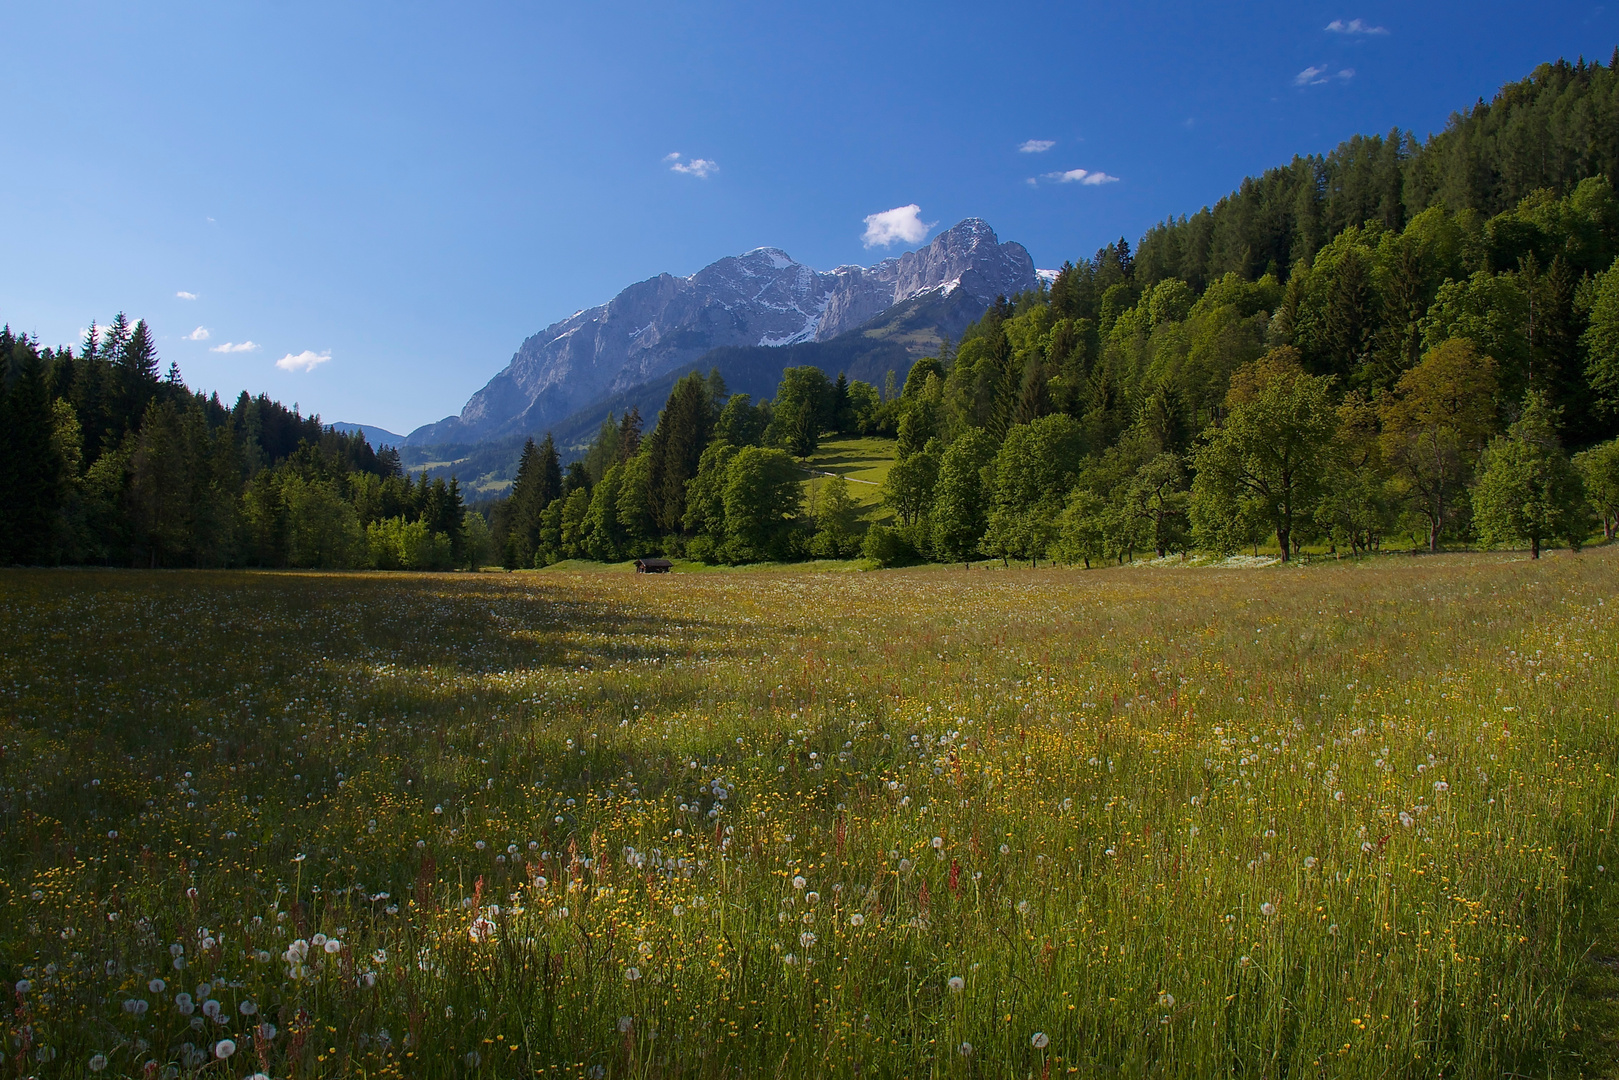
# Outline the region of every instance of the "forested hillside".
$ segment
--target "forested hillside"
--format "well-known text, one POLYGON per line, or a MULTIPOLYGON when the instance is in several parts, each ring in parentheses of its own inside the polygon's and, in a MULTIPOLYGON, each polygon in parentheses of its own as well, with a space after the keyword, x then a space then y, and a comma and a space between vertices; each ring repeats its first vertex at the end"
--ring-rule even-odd
POLYGON ((898 526, 869 530, 863 550, 882 561, 973 558, 1099 560, 1201 548, 1223 553, 1267 543, 1285 560, 1310 540, 1352 552, 1378 549, 1390 535, 1411 536, 1434 550, 1446 542, 1579 545, 1597 525, 1611 535, 1619 503, 1619 383, 1619 204, 1611 180, 1619 166, 1619 84, 1611 65, 1548 64, 1420 144, 1406 134, 1352 139, 1324 158, 1301 158, 1248 183, 1212 208, 1153 227, 1133 254, 1124 239, 1063 269, 1051 287, 997 303, 955 348, 915 364, 898 394, 828 379, 813 368, 788 369, 772 413, 691 378, 679 385, 644 445, 605 427, 592 459, 566 486, 552 446, 529 450, 511 501, 496 506, 495 536, 510 565, 664 552, 735 561, 845 552, 860 530, 838 489, 806 516, 793 463, 823 431, 892 432, 899 456, 885 492, 898 526))
POLYGON ((37 342, 0 329, 5 392, 0 407, 0 563, 77 563, 148 566, 453 567, 481 558, 482 519, 465 519, 457 484, 405 478, 392 449, 376 454, 362 436, 341 434, 266 398, 241 394, 229 408, 217 397, 190 392, 173 365, 161 380, 151 334, 144 321, 129 323, 121 313, 108 328, 92 327, 79 350, 40 348, 37 342))
POLYGON ((566 468, 552 438, 526 444, 513 492, 482 515, 463 513, 457 482, 406 480, 395 457, 244 393, 231 408, 185 389, 175 369, 162 381, 148 328, 119 320, 72 352, 4 334, 5 394, 0 439, 1 561, 169 565, 474 566, 488 551, 512 567, 660 553, 727 562, 858 554, 881 560, 1057 559, 1081 563, 1200 549, 1218 553, 1267 547, 1286 560, 1307 542, 1358 553, 1402 537, 1435 550, 1448 543, 1576 546, 1619 521, 1619 97, 1613 65, 1547 64, 1421 143, 1405 133, 1360 138, 1253 179, 1213 207, 1154 226, 1133 250, 1124 239, 1064 267, 1050 286, 999 301, 961 337, 878 387, 806 366, 787 368, 772 401, 728 392, 717 371, 680 380, 647 433, 638 410, 607 418, 583 459, 566 468), (884 493, 895 524, 868 528, 837 479, 806 509, 801 462, 828 432, 891 435, 897 457, 884 493))

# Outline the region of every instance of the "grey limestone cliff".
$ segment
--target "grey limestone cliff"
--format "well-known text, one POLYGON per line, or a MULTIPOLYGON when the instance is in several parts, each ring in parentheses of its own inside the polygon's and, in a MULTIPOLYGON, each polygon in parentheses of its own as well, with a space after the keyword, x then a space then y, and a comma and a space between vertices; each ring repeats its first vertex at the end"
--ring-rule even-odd
POLYGON ((1036 271, 1026 249, 1014 242, 1001 243, 986 221, 968 219, 941 234, 925 247, 868 267, 846 266, 823 272, 801 265, 776 248, 763 248, 720 260, 685 278, 663 274, 630 286, 604 305, 575 313, 523 342, 507 367, 469 400, 459 415, 415 430, 406 440, 413 445, 478 441, 523 432, 537 432, 585 405, 688 364, 712 349, 728 346, 777 346, 829 339, 865 323, 895 305, 934 290, 946 295, 960 289, 985 308, 998 295, 1010 295, 1036 286, 1036 271))

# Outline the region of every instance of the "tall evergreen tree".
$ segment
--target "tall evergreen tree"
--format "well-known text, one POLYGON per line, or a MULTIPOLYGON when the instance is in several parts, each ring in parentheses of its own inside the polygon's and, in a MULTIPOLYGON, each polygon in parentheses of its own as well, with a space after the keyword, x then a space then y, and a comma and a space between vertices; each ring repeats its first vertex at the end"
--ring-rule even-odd
POLYGON ((693 373, 681 379, 672 390, 647 445, 647 503, 653 525, 661 535, 679 533, 683 528, 687 482, 697 474, 703 451, 712 435, 716 417, 709 388, 703 378, 693 373))

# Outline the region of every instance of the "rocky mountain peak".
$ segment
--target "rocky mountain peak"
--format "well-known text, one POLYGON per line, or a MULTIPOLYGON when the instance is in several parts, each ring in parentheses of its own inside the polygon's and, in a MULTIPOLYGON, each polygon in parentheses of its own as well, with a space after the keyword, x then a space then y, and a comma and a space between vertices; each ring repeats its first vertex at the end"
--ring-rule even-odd
POLYGON ((524 341, 506 368, 469 400, 460 415, 414 431, 406 440, 413 444, 474 441, 521 432, 537 432, 593 401, 691 363, 710 350, 721 346, 776 346, 826 340, 864 324, 893 306, 935 289, 947 295, 960 288, 980 306, 1035 286, 1038 279, 1028 252, 1018 243, 1001 243, 987 222, 971 217, 936 236, 928 245, 869 267, 842 266, 825 273, 800 264, 779 248, 762 247, 717 261, 684 278, 663 274, 630 286, 606 304, 576 313, 524 341))

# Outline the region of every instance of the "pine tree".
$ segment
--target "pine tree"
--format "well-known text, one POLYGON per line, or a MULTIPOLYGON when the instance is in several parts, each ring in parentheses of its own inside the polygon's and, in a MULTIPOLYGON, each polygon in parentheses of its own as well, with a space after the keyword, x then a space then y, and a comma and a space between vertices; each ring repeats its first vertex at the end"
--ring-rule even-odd
POLYGON ((680 532, 683 526, 687 482, 696 475, 702 454, 712 435, 716 419, 708 390, 703 380, 694 373, 680 380, 673 389, 648 442, 647 492, 650 515, 657 530, 664 535, 680 532))
POLYGON ((621 462, 629 460, 639 452, 643 436, 643 423, 638 407, 632 406, 621 419, 618 432, 616 461, 621 462))
POLYGON ((53 416, 40 359, 28 340, 14 339, 7 360, 3 408, 0 412, 0 505, 5 524, 0 526, 0 563, 20 562, 38 564, 54 561, 56 524, 62 493, 62 469, 53 439, 53 416))

